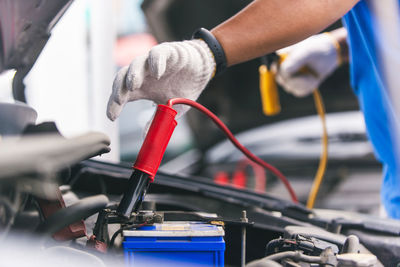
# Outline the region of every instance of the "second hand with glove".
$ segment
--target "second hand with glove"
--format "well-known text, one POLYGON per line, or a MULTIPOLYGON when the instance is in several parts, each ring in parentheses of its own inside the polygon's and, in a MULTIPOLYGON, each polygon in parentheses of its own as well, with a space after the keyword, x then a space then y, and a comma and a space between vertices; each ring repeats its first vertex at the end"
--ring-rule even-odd
POLYGON ((310 94, 330 75, 334 72, 337 67, 347 60, 347 47, 346 40, 347 32, 343 27, 332 32, 319 34, 311 37, 295 45, 277 51, 284 59, 280 65, 276 68, 276 80, 287 92, 292 94, 297 97, 304 97, 310 94))

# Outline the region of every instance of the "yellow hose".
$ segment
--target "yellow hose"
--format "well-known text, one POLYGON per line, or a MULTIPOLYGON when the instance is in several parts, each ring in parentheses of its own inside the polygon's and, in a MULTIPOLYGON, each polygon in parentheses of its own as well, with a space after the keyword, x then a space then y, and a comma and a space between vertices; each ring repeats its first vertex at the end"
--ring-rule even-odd
POLYGON ((328 157, 328 136, 326 122, 325 114, 325 110, 322 98, 320 93, 318 89, 314 91, 313 95, 316 108, 321 120, 323 132, 322 137, 322 151, 318 168, 317 172, 314 179, 312 187, 309 194, 307 204, 307 208, 313 209, 321 184, 323 180, 327 165, 328 157))

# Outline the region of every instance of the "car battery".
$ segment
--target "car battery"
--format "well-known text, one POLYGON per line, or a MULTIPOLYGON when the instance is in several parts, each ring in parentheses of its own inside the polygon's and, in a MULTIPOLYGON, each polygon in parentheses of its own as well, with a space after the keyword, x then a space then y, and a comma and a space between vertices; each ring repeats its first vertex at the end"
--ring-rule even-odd
POLYGON ((123 245, 126 265, 130 267, 148 266, 224 266, 224 260, 225 242, 223 238, 224 234, 222 227, 213 225, 196 222, 165 222, 161 224, 155 224, 151 226, 145 226, 135 230, 129 230, 123 231, 124 240, 123 245))

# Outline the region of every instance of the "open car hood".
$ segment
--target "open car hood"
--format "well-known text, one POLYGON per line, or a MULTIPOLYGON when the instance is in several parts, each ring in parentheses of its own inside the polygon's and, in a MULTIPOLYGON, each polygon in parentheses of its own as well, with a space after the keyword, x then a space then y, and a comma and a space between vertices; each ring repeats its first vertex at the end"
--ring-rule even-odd
POLYGON ((17 69, 17 74, 13 86, 13 90, 14 98, 24 101, 25 100, 22 80, 30 70, 34 64, 48 40, 49 39, 51 30, 73 1, 71 0, 37 0, 33 1, 19 0, 0 0, 0 73, 8 69, 17 69))

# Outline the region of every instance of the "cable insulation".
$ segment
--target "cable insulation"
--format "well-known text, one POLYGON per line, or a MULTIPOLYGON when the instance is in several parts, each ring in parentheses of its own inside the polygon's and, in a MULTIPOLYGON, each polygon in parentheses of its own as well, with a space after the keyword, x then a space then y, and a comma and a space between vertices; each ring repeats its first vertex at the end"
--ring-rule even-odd
POLYGON ((114 247, 116 238, 120 234, 125 230, 129 230, 134 228, 138 228, 147 225, 147 222, 145 222, 141 224, 135 224, 129 225, 122 227, 119 229, 113 234, 111 239, 109 243, 109 248, 112 249, 114 247))
POLYGON ((307 208, 313 209, 317 196, 324 177, 327 165, 328 157, 328 136, 326 122, 325 114, 325 110, 322 98, 320 93, 317 88, 313 93, 316 108, 321 120, 323 133, 322 134, 322 150, 319 164, 308 198, 307 204, 307 208))
POLYGON ((237 140, 232 133, 228 128, 218 117, 205 107, 198 103, 194 101, 188 99, 182 98, 173 98, 168 101, 167 106, 171 107, 174 105, 181 104, 188 105, 200 111, 209 117, 224 133, 232 143, 236 147, 246 155, 249 159, 265 168, 271 172, 283 182, 289 193, 291 198, 294 203, 298 203, 298 200, 294 190, 285 176, 277 169, 273 166, 267 163, 252 153, 237 140))

